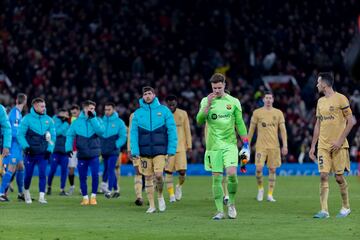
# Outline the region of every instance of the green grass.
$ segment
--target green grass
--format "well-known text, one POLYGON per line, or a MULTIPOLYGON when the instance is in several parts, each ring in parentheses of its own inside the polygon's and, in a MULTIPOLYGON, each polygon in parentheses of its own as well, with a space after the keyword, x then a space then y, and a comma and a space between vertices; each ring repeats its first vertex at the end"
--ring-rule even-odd
MULTIPOLYGON (((330 184, 329 207, 331 218, 323 220, 311 218, 319 209, 318 191, 319 177, 278 177, 274 195, 278 202, 270 203, 265 201, 260 203, 254 199, 257 192, 254 177, 239 177, 239 191, 237 197, 238 218, 234 220, 213 221, 211 218, 215 211, 211 193, 211 177, 189 177, 183 188, 183 200, 174 204, 167 203, 167 209, 165 213, 145 214, 146 206, 140 207, 134 206, 133 178, 122 177, 122 195, 120 199, 105 199, 103 195, 98 195, 98 206, 80 206, 81 196, 61 197, 57 195, 56 186, 53 187, 53 195, 48 197, 48 205, 41 205, 36 201, 29 205, 15 201, 17 194, 13 193, 9 196, 14 201, 0 204, 0 239, 138 239, 286 239, 360 239, 359 225, 360 221, 359 211, 360 207, 360 182, 358 177, 348 177, 350 188, 350 200, 352 213, 348 218, 342 219, 334 218, 341 206, 340 192, 336 183, 332 178, 330 184)), ((36 177, 32 184, 32 196, 38 198, 36 177)), ((59 179, 55 179, 54 183, 58 185, 59 179)))

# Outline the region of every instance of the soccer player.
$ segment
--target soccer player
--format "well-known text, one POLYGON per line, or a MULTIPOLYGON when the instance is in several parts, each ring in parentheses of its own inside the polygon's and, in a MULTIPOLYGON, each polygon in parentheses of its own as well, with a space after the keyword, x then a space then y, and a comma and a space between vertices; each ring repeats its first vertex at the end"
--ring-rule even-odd
POLYGON ((133 117, 133 113, 132 113, 129 118, 129 130, 127 142, 127 146, 128 156, 131 161, 132 161, 135 173, 134 182, 134 188, 136 197, 135 204, 138 206, 142 206, 143 204, 142 190, 143 182, 143 176, 140 171, 140 158, 135 158, 131 157, 130 141, 130 133, 131 125, 133 117))
POLYGON ((45 100, 41 98, 36 98, 32 100, 32 107, 29 114, 26 115, 22 120, 19 126, 17 134, 17 139, 23 149, 25 156, 24 162, 25 164, 25 173, 24 186, 25 202, 30 205, 32 201, 30 194, 30 187, 35 165, 38 165, 39 175, 39 203, 46 204, 47 202, 45 198, 46 176, 46 169, 48 161, 54 149, 56 138, 56 132, 53 120, 46 113, 46 107, 45 100))
POLYGON ((98 186, 99 178, 98 171, 99 173, 99 157, 101 153, 101 147, 100 138, 104 133, 104 126, 101 119, 97 117, 95 111, 96 103, 90 100, 86 100, 82 105, 83 109, 77 119, 71 124, 66 137, 65 149, 69 157, 71 157, 73 148, 74 141, 76 138, 76 145, 78 161, 78 167, 81 191, 83 198, 81 205, 97 205, 96 195, 98 186), (92 177, 92 191, 90 200, 87 191, 87 178, 88 168, 90 168, 92 177))
POLYGON ((177 129, 178 143, 175 157, 168 158, 165 168, 165 180, 170 199, 170 202, 175 202, 181 200, 182 196, 182 186, 185 181, 185 176, 187 167, 187 163, 186 152, 191 155, 192 144, 192 140, 190 127, 187 112, 177 107, 177 97, 173 95, 169 95, 166 99, 167 105, 173 114, 175 121, 177 129), (175 188, 175 192, 174 194, 173 177, 173 171, 177 171, 179 175, 179 181, 175 188))
POLYGON ((60 186, 60 196, 65 196, 69 195, 65 192, 65 188, 69 158, 65 151, 65 147, 66 135, 69 128, 69 114, 67 110, 63 108, 58 110, 58 114, 53 117, 55 125, 56 131, 56 140, 55 145, 54 152, 51 157, 51 166, 50 171, 48 177, 48 184, 47 195, 51 195, 51 188, 53 179, 58 165, 62 166, 61 167, 60 186))
MULTIPOLYGON (((74 140, 73 149, 71 157, 69 157, 69 165, 68 163, 69 172, 68 177, 70 186, 69 189, 68 195, 72 195, 74 193, 75 187, 74 181, 75 177, 75 169, 77 166, 78 162, 77 155, 77 151, 75 141, 77 140, 74 140)), ((71 124, 72 123, 79 117, 80 113, 80 108, 77 104, 73 104, 70 109, 71 116, 70 123, 71 124)))
POLYGON ((224 92, 226 84, 224 75, 216 72, 210 79, 213 92, 206 97, 202 99, 199 111, 196 118, 198 124, 207 124, 206 152, 204 157, 205 165, 205 169, 212 172, 212 184, 213 194, 217 211, 216 215, 212 219, 219 220, 225 218, 223 203, 224 192, 222 187, 223 173, 225 167, 228 181, 229 200, 228 209, 228 215, 231 219, 236 218, 235 197, 237 191, 238 181, 237 177, 238 155, 237 141, 235 129, 237 130, 244 145, 239 155, 245 155, 247 159, 250 159, 250 153, 246 127, 242 118, 242 110, 239 100, 224 92))
MULTIPOLYGON (((106 198, 114 198, 119 197, 120 193, 117 184, 117 180, 115 174, 115 168, 118 158, 120 152, 120 148, 125 144, 127 138, 126 135, 127 135, 125 123, 119 118, 118 114, 115 110, 115 104, 110 102, 105 104, 105 115, 102 119, 104 124, 105 130, 101 138, 101 151, 104 162, 107 172, 103 176, 107 175, 108 185, 108 192, 104 193, 106 198), (113 188, 114 192, 112 193, 113 188)), ((103 178, 104 183, 106 179, 103 178)))
POLYGON ((263 201, 264 190, 263 183, 263 168, 266 161, 269 171, 269 180, 267 201, 274 202, 276 201, 273 196, 274 186, 275 188, 276 168, 281 167, 281 154, 287 155, 288 151, 287 144, 287 136, 284 115, 280 110, 273 107, 274 98, 272 92, 265 92, 263 98, 264 106, 255 110, 251 119, 249 131, 249 143, 251 143, 255 130, 257 130, 256 151, 255 157, 256 173, 256 177, 258 189, 257 201, 263 201), (278 135, 280 129, 282 144, 281 153, 280 153, 279 135, 278 135))
POLYGON ((3 166, 3 162, 2 161, 4 157, 4 164, 10 165, 6 167, 6 171, 2 179, 2 183, 0 187, 0 201, 8 201, 6 194, 5 196, 5 191, 8 186, 12 176, 16 169, 17 162, 17 158, 13 158, 9 161, 6 160, 6 158, 9 154, 12 141, 12 129, 5 109, 3 105, 0 104, 0 147, 1 153, 0 160, 0 168, 4 167, 3 166))
POLYGON ((165 106, 160 104, 158 99, 155 95, 155 90, 151 87, 143 87, 143 97, 139 100, 140 106, 134 113, 130 131, 131 136, 130 141, 131 153, 134 158, 140 158, 141 164, 140 169, 142 174, 145 175, 145 187, 150 206, 146 212, 149 213, 154 213, 156 210, 154 199, 154 191, 153 178, 155 175, 156 187, 158 194, 158 199, 159 209, 161 212, 165 211, 166 207, 165 201, 163 195, 163 172, 167 158, 175 155, 177 144, 177 137, 176 126, 173 115, 169 109, 165 106))
POLYGON ((317 101, 316 116, 317 120, 314 129, 313 137, 309 155, 312 160, 316 160, 315 151, 316 142, 318 143, 317 154, 318 167, 320 174, 320 203, 321 209, 318 213, 314 215, 314 218, 329 218, 328 205, 329 181, 329 173, 334 173, 336 181, 339 186, 342 199, 342 207, 337 217, 342 218, 348 216, 351 212, 350 208, 347 183, 344 177, 344 171, 350 171, 349 149, 349 145, 346 138, 354 124, 352 117, 352 112, 350 108, 348 99, 343 95, 333 90, 333 85, 334 79, 330 72, 319 73, 317 81, 317 90, 324 95, 317 101))

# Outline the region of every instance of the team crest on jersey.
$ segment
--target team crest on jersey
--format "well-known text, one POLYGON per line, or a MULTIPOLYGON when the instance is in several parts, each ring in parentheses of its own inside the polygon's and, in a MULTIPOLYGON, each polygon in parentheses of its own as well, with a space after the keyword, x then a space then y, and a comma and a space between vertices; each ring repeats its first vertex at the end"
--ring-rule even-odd
POLYGON ((157 113, 158 116, 162 116, 162 113, 160 112, 157 113))
POLYGON ((47 120, 46 119, 45 124, 49 124, 49 121, 47 120))
POLYGON ((231 110, 232 108, 233 107, 229 104, 227 105, 226 106, 227 110, 231 110))
POLYGON ((112 128, 115 128, 115 124, 112 124, 112 128))
POLYGON ((329 112, 330 110, 331 112, 335 110, 335 107, 334 106, 330 106, 329 108, 329 112))

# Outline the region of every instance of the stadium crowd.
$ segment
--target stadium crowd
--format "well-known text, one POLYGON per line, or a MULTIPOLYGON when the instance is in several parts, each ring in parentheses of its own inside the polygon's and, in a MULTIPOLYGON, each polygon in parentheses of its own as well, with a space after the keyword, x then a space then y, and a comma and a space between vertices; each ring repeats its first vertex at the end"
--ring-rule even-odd
MULTIPOLYGON (((348 97, 355 117, 359 120, 360 110, 359 84, 352 82, 343 66, 342 54, 356 29, 356 1, 315 1, 305 0, 290 4, 273 1, 248 0, 240 1, 205 1, 201 0, 183 1, 150 0, 138 1, 79 0, 65 1, 16 1, 4 0, 0 4, 0 69, 10 79, 11 83, 0 82, 0 102, 7 107, 13 106, 16 93, 24 91, 30 98, 43 97, 47 103, 47 111, 51 116, 61 107, 69 108, 74 102, 78 104, 87 99, 96 100, 98 112, 102 112, 106 101, 114 101, 120 116, 127 124, 130 113, 137 107, 143 85, 152 85, 157 91, 157 95, 162 102, 169 93, 179 96, 179 107, 188 111, 193 137, 193 152, 188 162, 202 162, 204 150, 202 128, 197 126, 194 119, 201 99, 210 92, 209 78, 215 71, 227 73, 227 90, 241 101, 244 119, 248 126, 253 110, 261 105, 261 95, 265 88, 261 77, 268 75, 292 75, 298 84, 275 88, 275 106, 284 111, 289 139, 289 154, 284 162, 310 161, 307 154, 310 145, 316 101, 319 96, 316 92, 316 73, 325 70, 332 70, 335 76, 335 88, 348 97)), ((359 159, 360 143, 359 122, 348 137, 352 147, 352 159, 359 159)))

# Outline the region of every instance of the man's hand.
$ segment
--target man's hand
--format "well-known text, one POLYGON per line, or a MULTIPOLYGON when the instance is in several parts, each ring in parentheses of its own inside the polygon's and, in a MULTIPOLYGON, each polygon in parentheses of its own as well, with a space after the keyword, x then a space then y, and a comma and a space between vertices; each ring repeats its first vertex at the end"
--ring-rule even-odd
POLYGON ((244 163, 245 161, 245 164, 250 161, 250 150, 248 144, 244 144, 240 152, 239 151, 240 160, 241 158, 244 163))
POLYGON ((316 158, 315 153, 315 147, 311 146, 309 153, 309 156, 312 161, 315 161, 316 158))
POLYGON ((282 155, 285 156, 288 154, 288 150, 287 146, 283 146, 281 150, 282 155))
POLYGON ((212 101, 216 96, 216 94, 214 93, 210 93, 207 97, 208 102, 207 105, 210 106, 212 102, 212 101))
POLYGON ((333 152, 338 151, 341 147, 344 141, 345 140, 339 139, 336 141, 332 142, 332 146, 330 147, 330 151, 333 152))
POLYGON ((2 157, 5 157, 9 155, 9 148, 3 148, 2 155, 2 157))
POLYGON ((70 159, 73 155, 73 152, 71 151, 67 151, 66 154, 70 159))
POLYGON ((88 111, 88 115, 89 119, 91 119, 95 117, 95 116, 94 112, 90 111, 88 111))

